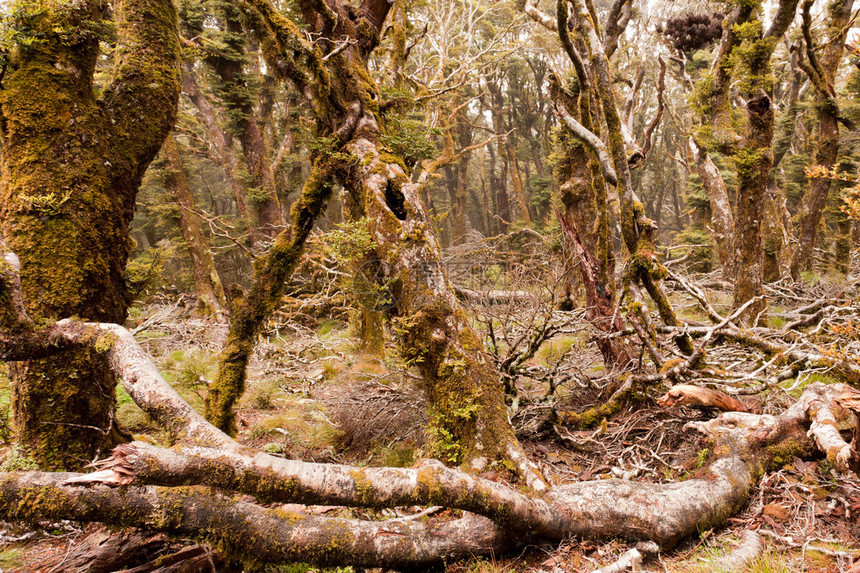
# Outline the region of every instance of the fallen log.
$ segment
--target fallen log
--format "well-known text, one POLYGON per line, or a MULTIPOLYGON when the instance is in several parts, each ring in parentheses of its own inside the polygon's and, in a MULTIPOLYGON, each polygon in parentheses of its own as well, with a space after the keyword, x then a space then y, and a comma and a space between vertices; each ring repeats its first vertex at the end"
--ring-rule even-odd
MULTIPOLYGON (((706 436, 708 450, 719 454, 687 481, 675 483, 640 483, 618 479, 587 481, 555 486, 543 492, 525 492, 429 461, 415 468, 361 468, 286 460, 246 448, 204 420, 172 389, 130 333, 119 325, 81 323, 65 320, 49 327, 60 341, 91 345, 107 355, 111 366, 134 401, 175 436, 178 444, 172 450, 139 443, 122 446, 92 474, 39 473, 0 473, 0 519, 34 522, 63 519, 131 527, 189 538, 212 547, 230 559, 252 563, 300 561, 324 565, 419 567, 474 555, 500 554, 534 540, 557 541, 569 536, 650 540, 666 550, 688 535, 721 525, 746 502, 758 478, 765 472, 817 447, 840 469, 846 469, 852 450, 832 424, 841 417, 835 400, 853 400, 852 388, 841 384, 810 384, 796 403, 778 417, 730 411, 714 419, 688 425, 706 436), (368 521, 296 513, 235 497, 236 492, 252 495, 262 502, 384 507, 430 504, 465 511, 463 517, 452 519, 368 521), (220 494, 199 486, 208 486, 226 491, 220 494)), ((32 329, 18 328, 8 340, 25 339, 39 342, 32 329)), ((23 326, 30 324, 24 315, 16 317, 23 326)))

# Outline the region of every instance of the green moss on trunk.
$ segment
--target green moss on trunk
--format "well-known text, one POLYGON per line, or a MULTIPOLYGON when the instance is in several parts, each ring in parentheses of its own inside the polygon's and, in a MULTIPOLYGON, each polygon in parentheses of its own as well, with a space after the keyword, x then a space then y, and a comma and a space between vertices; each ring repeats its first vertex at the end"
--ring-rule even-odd
MULTIPOLYGON (((0 158, 0 213, 6 242, 21 258, 24 299, 30 316, 51 319, 75 316, 92 320, 121 323, 125 318, 128 301, 122 280, 129 250, 128 229, 141 176, 173 122, 178 89, 176 22, 171 1, 124 0, 114 4, 119 38, 114 83, 99 100, 93 89, 93 76, 98 55, 98 36, 79 31, 99 29, 101 15, 98 9, 30 10, 26 23, 40 41, 23 43, 13 50, 0 98, 4 143, 0 158), (135 130, 132 137, 129 125, 131 108, 135 130), (69 30, 81 35, 70 41, 69 30)), ((106 362, 83 350, 47 360, 28 362, 14 368, 13 414, 19 444, 47 467, 79 467, 116 441, 117 431, 112 428, 115 380, 106 368, 106 362)))

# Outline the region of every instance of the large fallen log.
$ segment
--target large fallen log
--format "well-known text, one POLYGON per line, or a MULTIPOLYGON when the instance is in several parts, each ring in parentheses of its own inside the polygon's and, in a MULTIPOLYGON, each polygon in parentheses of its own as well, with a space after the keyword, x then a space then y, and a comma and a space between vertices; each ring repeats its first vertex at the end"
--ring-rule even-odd
MULTIPOLYGON (((72 519, 133 526, 180 535, 210 544, 229 555, 253 555, 259 561, 303 560, 325 565, 339 564, 399 566, 417 566, 470 554, 487 554, 515 548, 532 539, 558 540, 566 536, 654 540, 665 550, 689 534, 720 525, 743 505, 762 472, 814 447, 806 435, 810 419, 845 390, 838 385, 812 384, 795 405, 778 417, 735 412, 691 426, 708 436, 710 452, 726 452, 685 482, 662 484, 614 480, 587 481, 555 487, 541 497, 523 494, 511 488, 432 463, 416 469, 376 468, 370 469, 282 460, 261 453, 248 460, 239 453, 190 446, 179 452, 138 443, 122 447, 107 468, 91 474, 4 474, 0 480, 0 514, 5 519, 72 519), (208 485, 279 501, 372 507, 428 503, 470 510, 490 517, 467 516, 453 522, 376 522, 284 513, 220 494, 211 494, 188 484, 208 485), (141 484, 149 482, 172 487, 126 485, 111 487, 102 484, 141 484), (343 550, 330 550, 336 536, 343 550)), ((811 432, 825 451, 832 451, 831 436, 819 435, 814 423, 811 432)))
MULTIPOLYGON (((835 404, 838 399, 853 404, 853 391, 846 385, 810 384, 796 403, 778 417, 730 411, 712 420, 689 425, 704 434, 714 458, 692 478, 678 483, 640 483, 622 480, 595 480, 555 486, 541 493, 526 493, 431 461, 414 468, 363 468, 285 460, 243 446, 207 422, 173 390, 127 330, 117 325, 63 321, 47 327, 62 344, 89 344, 106 354, 113 369, 134 401, 177 438, 173 450, 136 442, 122 446, 92 474, 0 473, 0 519, 31 521, 70 519, 133 527, 185 537, 210 545, 229 558, 259 563, 297 560, 325 565, 417 567, 472 555, 497 554, 534 540, 557 541, 568 536, 652 540, 666 550, 690 534, 719 526, 746 502, 758 478, 772 467, 817 448, 826 453, 838 470, 849 467, 852 449, 833 426, 850 411, 835 404), (386 507, 431 504, 468 512, 456 520, 409 520, 369 521, 293 513, 235 497, 236 493, 250 494, 263 503, 296 503, 364 507, 386 507), (224 491, 218 494, 198 486, 208 486, 224 491)), ((39 344, 38 331, 25 315, 12 311, 3 316, 4 340, 14 349, 16 340, 39 344)), ((0 293, 9 292, 10 281, 2 281, 0 293)))

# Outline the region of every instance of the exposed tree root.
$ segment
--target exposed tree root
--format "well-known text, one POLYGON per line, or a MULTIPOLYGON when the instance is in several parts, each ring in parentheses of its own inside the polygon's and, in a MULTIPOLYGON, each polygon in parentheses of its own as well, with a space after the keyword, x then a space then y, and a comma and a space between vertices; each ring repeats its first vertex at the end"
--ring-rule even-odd
POLYGON ((733 411, 744 412, 748 411, 746 406, 738 400, 722 392, 707 388, 684 384, 674 385, 662 398, 658 399, 658 404, 663 407, 692 404, 707 407, 717 408, 722 411, 733 411))
POLYGON ((713 563, 714 571, 729 573, 736 571, 741 571, 762 553, 764 546, 760 535, 756 532, 751 530, 745 532, 740 545, 733 550, 730 554, 719 560, 713 563))
POLYGON ((650 542, 641 543, 622 554, 615 562, 599 569, 594 570, 592 573, 621 573, 630 569, 637 572, 645 556, 655 554, 659 551, 659 546, 650 542))

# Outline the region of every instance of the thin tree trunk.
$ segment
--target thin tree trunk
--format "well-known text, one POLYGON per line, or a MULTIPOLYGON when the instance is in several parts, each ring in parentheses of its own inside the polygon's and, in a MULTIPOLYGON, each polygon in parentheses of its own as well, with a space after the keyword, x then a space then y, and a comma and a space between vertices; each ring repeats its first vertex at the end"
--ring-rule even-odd
MULTIPOLYGON (((800 277, 801 271, 813 269, 813 253, 824 208, 831 185, 830 177, 815 177, 810 179, 809 191, 804 195, 800 208, 801 217, 798 233, 798 241, 791 264, 791 276, 797 281, 800 277)), ((829 110, 825 102, 819 96, 817 115, 818 122, 815 161, 817 165, 821 165, 829 168, 833 166, 838 155, 838 122, 834 113, 829 110)))
POLYGON ((247 365, 256 343, 256 338, 271 314, 280 303, 287 281, 299 262, 307 239, 331 192, 330 167, 317 163, 305 184, 301 196, 293 208, 293 222, 290 228, 280 232, 255 273, 253 286, 245 298, 233 300, 229 332, 219 357, 217 376, 210 387, 206 402, 206 417, 214 425, 226 433, 236 432, 234 415, 231 409, 244 391, 247 373, 247 365))
POLYGON ((521 217, 524 223, 529 226, 533 223, 530 213, 523 183, 517 160, 516 151, 508 138, 504 138, 506 139, 504 147, 506 160, 511 170, 514 187, 517 197, 521 213, 521 217))
POLYGON ((714 238, 718 257, 721 263, 723 279, 734 280, 734 270, 732 258, 733 249, 731 245, 734 235, 734 220, 729 200, 727 188, 720 172, 709 156, 707 149, 699 147, 691 136, 687 141, 693 156, 697 172, 707 195, 712 215, 712 234, 714 238))
POLYGON ((163 148, 166 160, 166 175, 165 186, 180 209, 180 229, 183 237, 188 246, 192 264, 192 269, 198 301, 198 309, 205 315, 214 314, 218 320, 226 320, 226 298, 207 239, 200 224, 200 220, 195 213, 193 199, 180 153, 174 137, 170 136, 165 141, 163 148))
POLYGON ((239 165, 230 140, 221 128, 215 109, 200 89, 192 66, 186 62, 183 66, 182 81, 183 91, 196 108, 201 119, 206 127, 211 147, 210 154, 213 160, 220 165, 230 185, 237 209, 248 229, 250 246, 254 246, 259 240, 259 232, 251 217, 248 205, 248 189, 239 176, 239 165))
MULTIPOLYGON (((468 198, 468 168, 471 154, 463 154, 458 161, 456 166, 457 178, 456 192, 452 200, 452 214, 453 218, 452 231, 452 242, 455 244, 464 240, 467 231, 466 226, 466 214, 468 198)), ((472 144, 472 135, 468 123, 458 115, 455 124, 457 140, 460 149, 464 149, 472 144)))
POLYGON ((495 180, 495 194, 496 198, 499 234, 506 234, 508 225, 512 221, 507 188, 508 170, 508 163, 505 149, 504 134, 503 101, 501 91, 495 83, 488 80, 487 85, 490 92, 491 104, 490 108, 494 131, 497 137, 497 155, 491 149, 491 179, 495 174, 494 164, 498 159, 499 165, 499 176, 491 181, 495 180))

